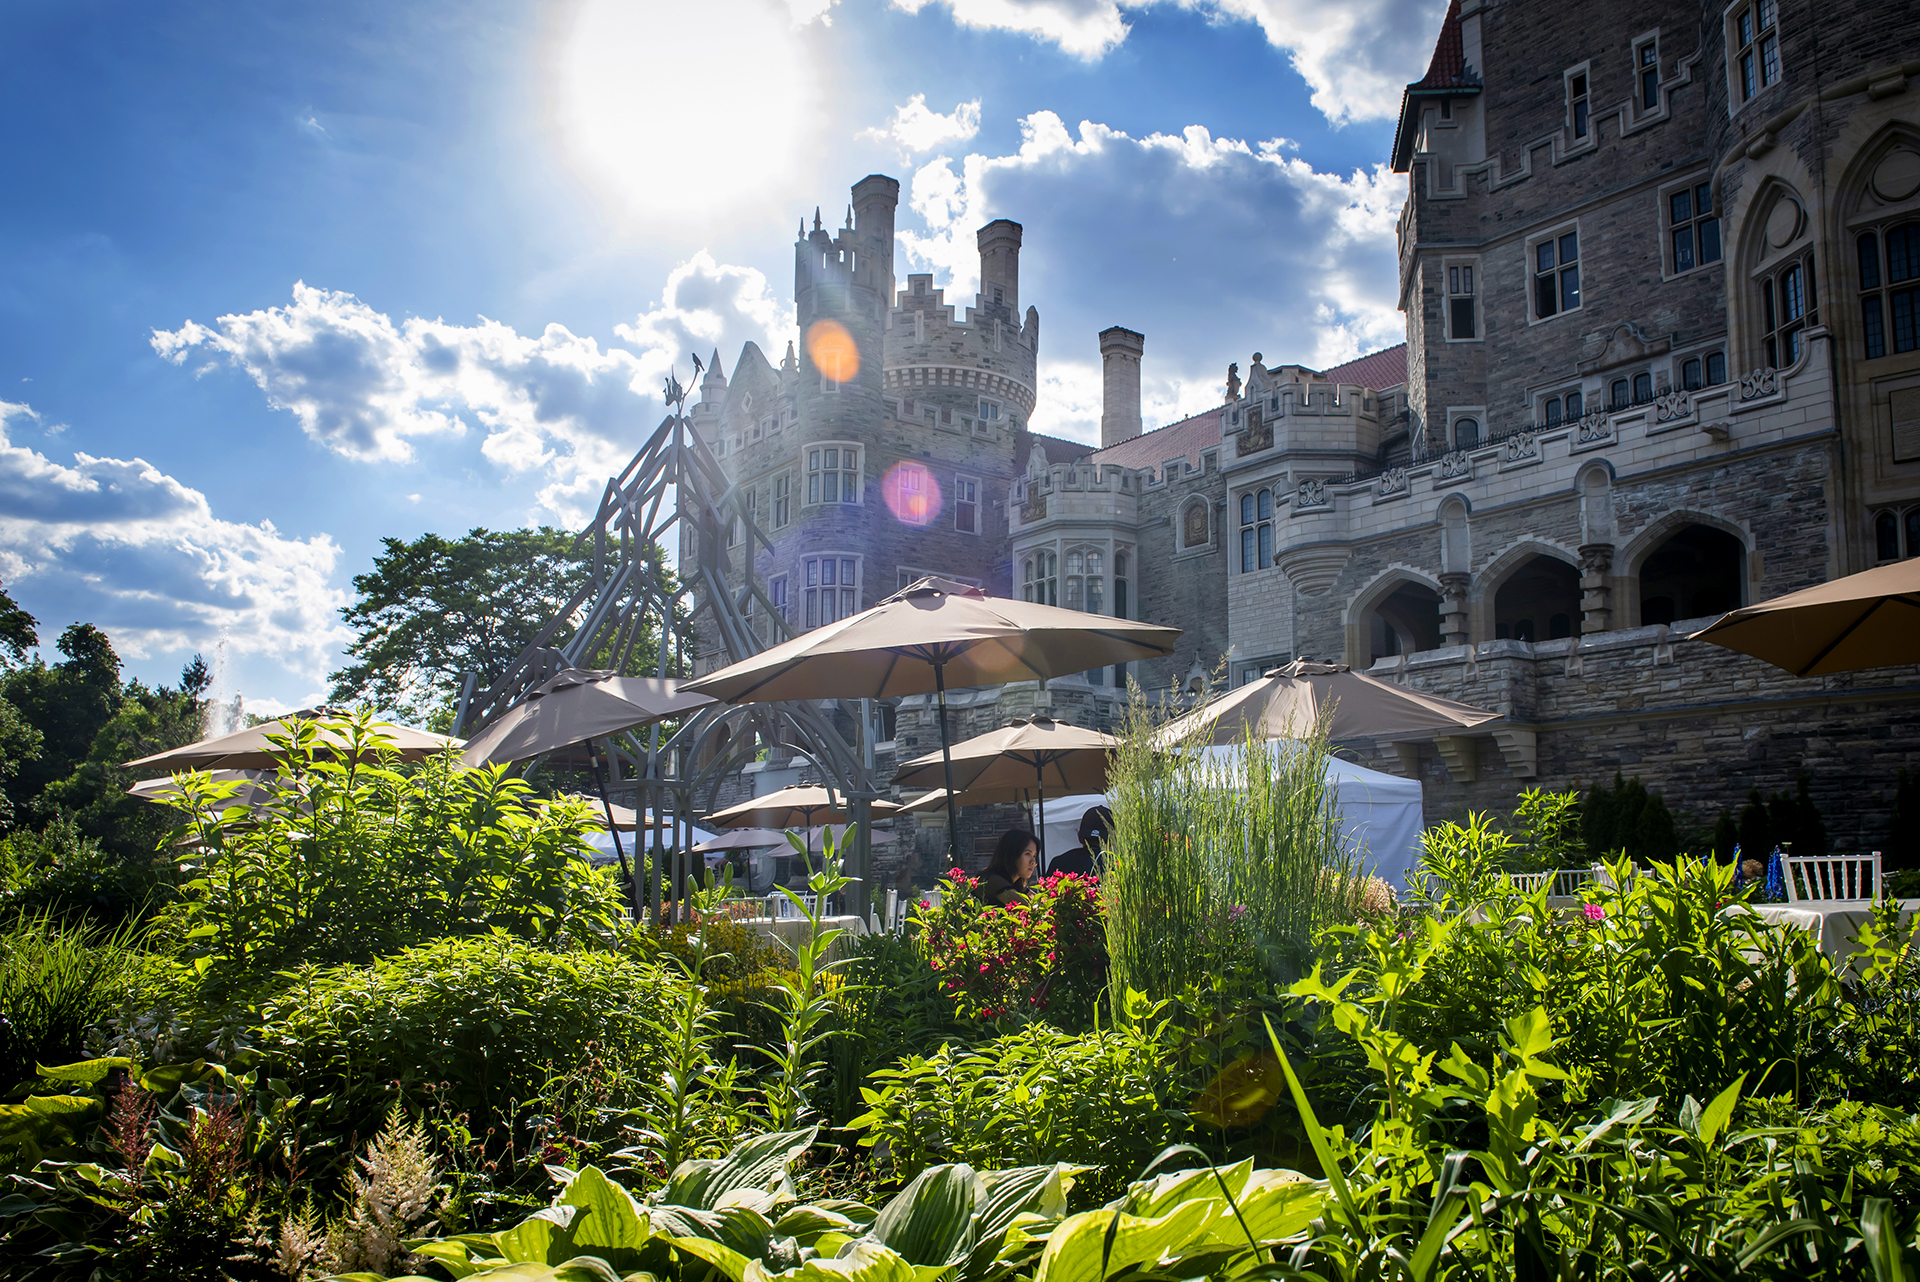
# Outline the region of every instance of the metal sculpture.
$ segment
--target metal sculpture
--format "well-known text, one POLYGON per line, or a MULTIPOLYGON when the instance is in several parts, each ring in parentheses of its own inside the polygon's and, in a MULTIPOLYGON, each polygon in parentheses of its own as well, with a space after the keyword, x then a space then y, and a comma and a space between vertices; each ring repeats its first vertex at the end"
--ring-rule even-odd
MULTIPOLYGON (((792 635, 792 629, 754 573, 754 552, 773 548, 745 500, 685 412, 687 389, 669 375, 662 394, 671 410, 622 472, 608 480, 596 516, 574 541, 576 551, 591 540, 593 556, 589 578, 497 681, 477 694, 470 675, 456 712, 455 734, 470 733, 493 721, 549 677, 566 667, 601 667, 625 672, 650 628, 658 631, 658 677, 691 675, 687 631, 704 631, 732 664, 792 635), (725 534, 732 527, 744 533, 741 582, 735 583, 725 534), (670 536, 681 536, 682 575, 662 564, 670 536)), ((715 807, 720 786, 768 744, 812 763, 823 784, 850 797, 858 826, 847 859, 863 912, 871 864, 870 801, 883 795, 875 785, 876 709, 870 699, 709 706, 681 720, 614 736, 610 743, 611 786, 636 788, 640 810, 654 812, 650 883, 643 863, 632 889, 634 914, 672 922, 682 919, 691 823, 715 807)))

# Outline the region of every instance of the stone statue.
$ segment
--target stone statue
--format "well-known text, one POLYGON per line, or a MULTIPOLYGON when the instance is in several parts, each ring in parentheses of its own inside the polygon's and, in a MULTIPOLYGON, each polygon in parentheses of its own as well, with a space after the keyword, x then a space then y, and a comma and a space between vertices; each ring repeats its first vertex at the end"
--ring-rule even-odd
POLYGON ((1228 365, 1226 401, 1231 403, 1240 399, 1242 386, 1237 362, 1228 365))

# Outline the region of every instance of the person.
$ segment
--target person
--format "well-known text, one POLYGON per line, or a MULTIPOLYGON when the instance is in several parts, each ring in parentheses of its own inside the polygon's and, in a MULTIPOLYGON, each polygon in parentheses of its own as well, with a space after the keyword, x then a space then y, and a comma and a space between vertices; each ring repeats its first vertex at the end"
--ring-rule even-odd
POLYGON ((1038 848, 1033 835, 1024 829, 1015 828, 1007 831, 999 840, 975 893, 988 906, 1004 906, 1025 898, 1031 889, 1037 868, 1038 848))
POLYGON ((1084 876, 1098 876, 1104 871, 1104 846, 1112 828, 1113 818, 1111 810, 1103 805, 1095 805, 1084 812, 1078 826, 1079 846, 1056 857, 1050 862, 1048 870, 1051 875, 1069 873, 1084 876))

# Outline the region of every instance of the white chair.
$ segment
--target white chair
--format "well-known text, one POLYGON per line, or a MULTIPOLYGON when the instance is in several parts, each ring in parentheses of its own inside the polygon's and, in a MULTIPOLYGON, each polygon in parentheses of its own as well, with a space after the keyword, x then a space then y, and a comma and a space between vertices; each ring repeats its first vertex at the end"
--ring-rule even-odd
POLYGON ((1829 900, 1864 900, 1877 897, 1881 887, 1881 856, 1876 852, 1870 855, 1836 855, 1821 857, 1783 857, 1785 883, 1789 903, 1829 900))
POLYGON ((897 930, 901 924, 900 895, 897 887, 889 887, 886 892, 884 903, 884 913, 880 920, 882 928, 887 931, 897 930))
POLYGON ((1600 876, 1595 869, 1589 867, 1557 870, 1551 874, 1553 879, 1550 894, 1557 896, 1573 897, 1583 895, 1585 887, 1597 884, 1600 876))
POLYGON ((1548 885, 1555 876, 1554 872, 1536 872, 1534 873, 1511 873, 1510 878, 1517 892, 1530 897, 1548 885))
MULTIPOLYGON (((776 891, 767 896, 767 916, 772 919, 794 918, 803 914, 786 895, 776 891)), ((818 901, 815 895, 807 894, 800 897, 805 906, 806 912, 810 914, 817 912, 818 901)))

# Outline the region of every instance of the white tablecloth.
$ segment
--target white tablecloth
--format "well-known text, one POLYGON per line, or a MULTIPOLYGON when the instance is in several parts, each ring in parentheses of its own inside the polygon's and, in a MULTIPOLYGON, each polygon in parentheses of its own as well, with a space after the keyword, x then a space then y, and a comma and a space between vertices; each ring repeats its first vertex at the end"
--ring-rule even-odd
MULTIPOLYGON (((1821 900, 1781 904, 1762 904, 1753 906, 1753 911, 1768 921, 1794 926, 1810 932, 1838 971, 1846 968, 1856 950, 1856 938, 1862 925, 1871 920, 1873 900, 1821 900)), ((1901 929, 1904 937, 1914 931, 1916 913, 1920 913, 1920 899, 1901 899, 1901 929)))
MULTIPOLYGON (((742 919, 735 923, 778 940, 791 948, 796 948, 806 940, 810 925, 805 917, 785 918, 752 918, 742 919)), ((871 933, 867 921, 856 915, 839 915, 820 918, 822 928, 833 928, 848 932, 830 950, 832 956, 837 957, 844 952, 849 938, 871 933)))

